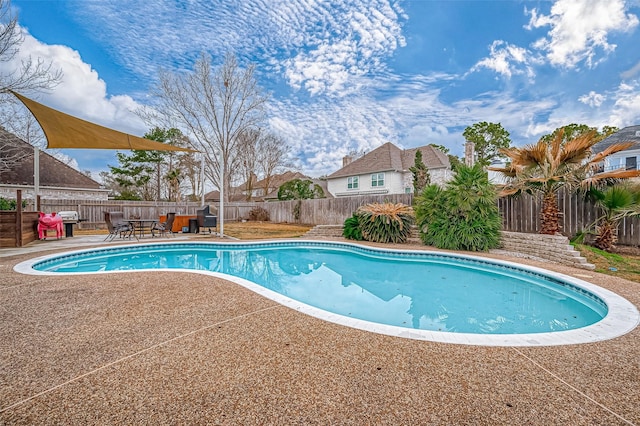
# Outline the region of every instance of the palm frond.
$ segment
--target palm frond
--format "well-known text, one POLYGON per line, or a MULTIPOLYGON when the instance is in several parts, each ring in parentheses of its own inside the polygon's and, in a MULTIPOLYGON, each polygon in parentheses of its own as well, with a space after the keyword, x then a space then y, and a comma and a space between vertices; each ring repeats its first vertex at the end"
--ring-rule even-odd
POLYGON ((590 160, 590 162, 595 163, 599 163, 603 160, 610 155, 627 149, 635 145, 635 142, 625 142, 613 144, 608 147, 602 151, 593 156, 590 160))

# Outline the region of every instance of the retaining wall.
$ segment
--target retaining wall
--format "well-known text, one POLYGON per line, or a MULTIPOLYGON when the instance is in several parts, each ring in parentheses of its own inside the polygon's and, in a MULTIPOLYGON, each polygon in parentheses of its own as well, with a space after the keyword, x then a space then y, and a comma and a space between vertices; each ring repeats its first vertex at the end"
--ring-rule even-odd
POLYGON ((588 263, 586 259, 580 255, 579 251, 569 244, 569 240, 566 236, 558 235, 548 235, 524 233, 505 231, 501 231, 501 245, 503 250, 529 255, 559 263, 579 268, 592 270, 595 269, 595 265, 588 263))

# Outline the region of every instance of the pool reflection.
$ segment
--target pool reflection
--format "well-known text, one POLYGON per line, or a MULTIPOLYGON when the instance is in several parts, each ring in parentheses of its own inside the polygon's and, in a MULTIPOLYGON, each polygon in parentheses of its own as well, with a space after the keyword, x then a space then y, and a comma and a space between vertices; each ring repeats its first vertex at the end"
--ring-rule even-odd
POLYGON ((212 249, 197 247, 191 249, 161 248, 143 249, 77 260, 55 267, 58 272, 133 270, 140 269, 175 268, 219 272, 246 279, 296 300, 324 310, 359 319, 404 327, 441 331, 496 334, 545 332, 576 328, 597 322, 603 316, 579 300, 523 275, 519 276, 514 272, 503 273, 453 261, 405 260, 401 258, 388 259, 381 256, 368 256, 344 250, 302 248, 212 249))

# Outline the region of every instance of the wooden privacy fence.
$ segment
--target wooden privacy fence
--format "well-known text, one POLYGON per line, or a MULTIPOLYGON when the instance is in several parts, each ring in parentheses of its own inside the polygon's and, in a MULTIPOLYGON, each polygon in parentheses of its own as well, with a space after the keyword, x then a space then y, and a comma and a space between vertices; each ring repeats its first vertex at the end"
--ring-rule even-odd
MULTIPOLYGON (((500 198, 498 202, 503 221, 502 229, 506 231, 529 233, 538 233, 540 229, 540 214, 542 207, 542 198, 526 194, 520 196, 500 198)), ((582 195, 560 191, 557 197, 560 213, 560 222, 561 232, 570 238, 585 230, 595 232, 594 223, 604 212, 592 202, 585 200, 582 195)), ((640 245, 640 217, 626 217, 620 224, 618 230, 618 244, 636 246, 640 245)))
MULTIPOLYGON (((250 210, 258 206, 268 210, 272 222, 284 223, 327 224, 341 224, 360 206, 368 203, 389 201, 396 203, 404 203, 410 205, 412 201, 412 194, 398 194, 381 196, 361 196, 344 198, 328 199, 302 200, 300 208, 300 216, 297 221, 294 216, 294 211, 297 201, 260 202, 232 202, 225 203, 224 221, 237 221, 248 218, 250 210)), ((81 228, 89 229, 97 227, 101 228, 105 226, 104 217, 104 211, 122 211, 125 218, 137 217, 144 218, 155 218, 170 212, 174 212, 180 215, 195 215, 197 210, 201 208, 200 203, 192 202, 186 203, 135 201, 121 201, 111 200, 103 201, 42 199, 39 209, 45 212, 53 212, 73 210, 78 212, 79 216, 84 221, 80 224, 81 228)), ((209 203, 216 215, 219 208, 219 203, 209 203)))
MULTIPOLYGON (((412 193, 390 195, 362 196, 326 199, 302 200, 300 204, 300 216, 297 221, 294 216, 294 211, 297 201, 225 203, 225 221, 237 221, 248 218, 250 210, 258 206, 268 210, 271 222, 286 223, 302 223, 315 225, 326 224, 341 224, 359 207, 365 204, 376 202, 391 202, 412 205, 413 199, 412 193)), ((201 204, 193 202, 186 203, 119 201, 57 200, 41 200, 41 210, 45 212, 72 210, 78 211, 80 218, 87 220, 79 226, 83 228, 105 227, 103 211, 122 211, 125 217, 154 218, 169 212, 174 212, 181 215, 195 215, 201 204)), ((525 194, 514 198, 500 198, 498 203, 503 219, 503 229, 507 231, 530 233, 537 233, 540 227, 541 198, 525 194)), ((561 227, 563 234, 572 237, 590 227, 601 214, 600 209, 577 194, 572 194, 561 191, 558 195, 558 203, 561 213, 561 227)), ((640 218, 626 218, 620 224, 618 234, 618 242, 622 245, 640 246, 640 218)), ((219 203, 211 203, 212 211, 218 211, 219 203)))
MULTIPOLYGON (((408 205, 412 205, 412 194, 393 194, 391 195, 381 195, 361 196, 338 198, 331 198, 307 200, 302 200, 300 204, 300 216, 297 222, 316 225, 325 225, 342 224, 359 207, 366 204, 380 202, 384 202, 403 203, 408 205)), ((257 204, 269 212, 270 220, 274 222, 296 222, 294 215, 294 209, 298 201, 290 200, 292 201, 284 201, 263 203, 257 204)))

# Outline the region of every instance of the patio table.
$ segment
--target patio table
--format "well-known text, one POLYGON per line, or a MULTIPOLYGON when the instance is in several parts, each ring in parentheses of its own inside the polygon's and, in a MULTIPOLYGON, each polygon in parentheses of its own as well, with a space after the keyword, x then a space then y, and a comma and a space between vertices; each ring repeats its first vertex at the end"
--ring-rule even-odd
POLYGON ((151 235, 151 230, 154 224, 158 223, 158 219, 129 219, 128 221, 133 227, 133 233, 135 237, 136 231, 138 234, 138 238, 143 238, 146 229, 151 235))

